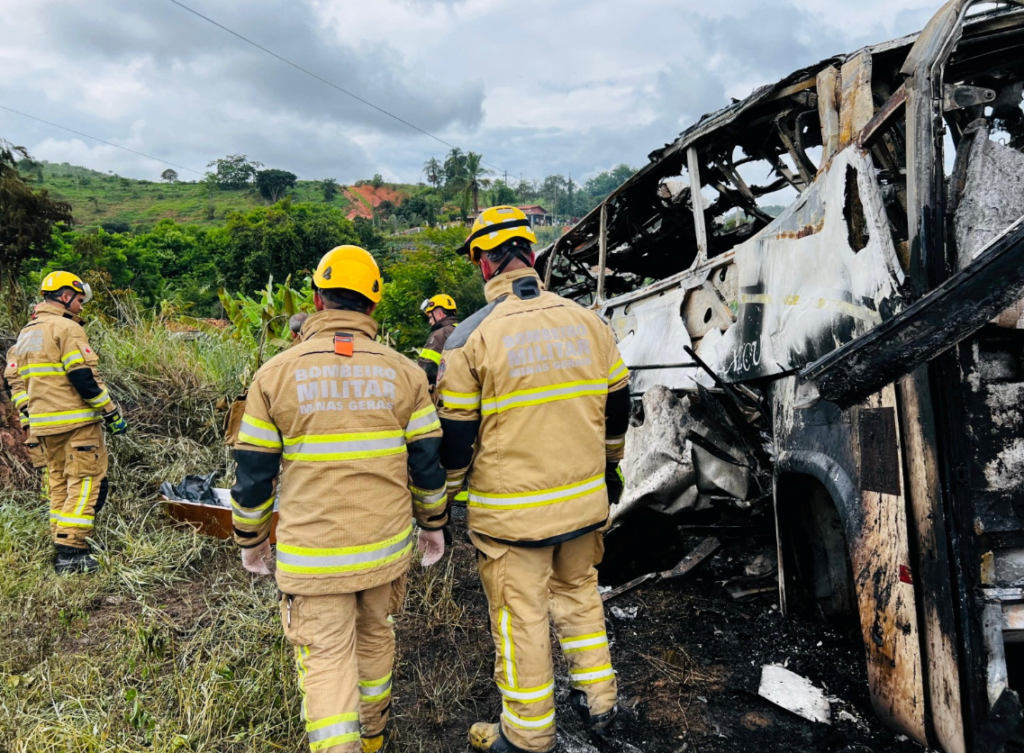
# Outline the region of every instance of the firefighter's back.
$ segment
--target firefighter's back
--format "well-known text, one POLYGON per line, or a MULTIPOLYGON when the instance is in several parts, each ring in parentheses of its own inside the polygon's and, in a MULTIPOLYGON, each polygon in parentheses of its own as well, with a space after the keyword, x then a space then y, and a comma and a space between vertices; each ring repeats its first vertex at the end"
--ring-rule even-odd
POLYGON ((328 311, 310 318, 303 330, 304 341, 271 360, 259 371, 249 398, 239 440, 252 445, 264 441, 269 449, 279 448, 283 460, 278 530, 278 583, 286 593, 354 592, 394 579, 406 568, 412 548, 412 499, 408 484, 406 443, 421 429, 438 422, 433 409, 417 411, 417 405, 428 404, 424 376, 412 362, 354 327, 356 314, 328 311))
POLYGON ((479 406, 479 445, 470 474, 469 489, 470 528, 498 540, 538 541, 599 525, 607 518, 608 504, 605 482, 605 406, 617 355, 609 328, 597 315, 571 301, 541 289, 533 269, 507 273, 509 294, 460 326, 447 343, 441 395, 447 410, 479 406), (471 363, 479 384, 479 397, 458 387, 464 358, 471 363))

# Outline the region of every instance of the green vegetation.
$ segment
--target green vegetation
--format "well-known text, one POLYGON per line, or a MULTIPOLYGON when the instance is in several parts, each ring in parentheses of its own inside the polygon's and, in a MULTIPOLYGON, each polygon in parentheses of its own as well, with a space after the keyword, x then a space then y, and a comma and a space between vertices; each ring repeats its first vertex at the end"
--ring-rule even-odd
MULTIPOLYGON (((101 515, 96 537, 106 548, 98 575, 57 577, 52 570, 46 505, 38 491, 27 488, 0 488, 0 670, 0 750, 22 753, 134 753, 143 749, 159 753, 263 753, 270 750, 297 753, 307 750, 292 650, 282 638, 273 580, 253 580, 242 570, 235 545, 204 536, 166 519, 155 490, 162 480, 228 468, 217 406, 222 396, 235 394, 251 375, 252 351, 248 343, 230 338, 175 336, 172 323, 161 317, 147 317, 128 306, 117 323, 98 320, 87 325, 106 381, 124 404, 132 429, 129 434, 110 440, 112 496, 101 515)), ((469 723, 490 710, 472 699, 490 699, 488 619, 474 578, 472 549, 465 544, 437 568, 413 570, 405 614, 397 619, 399 653, 396 671, 393 750, 408 753, 459 749, 438 740, 461 740, 469 723)))

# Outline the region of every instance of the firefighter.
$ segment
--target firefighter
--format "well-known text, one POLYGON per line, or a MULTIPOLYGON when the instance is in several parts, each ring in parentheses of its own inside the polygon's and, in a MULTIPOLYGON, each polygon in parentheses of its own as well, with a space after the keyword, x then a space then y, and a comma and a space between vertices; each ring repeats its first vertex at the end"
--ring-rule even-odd
POLYGON ((7 362, 5 378, 16 386, 14 400, 27 413, 30 435, 38 439, 46 461, 50 498, 50 528, 55 547, 54 567, 58 573, 94 572, 99 564, 91 554, 87 539, 92 535, 96 518, 105 503, 108 492, 108 457, 100 425, 104 423, 112 435, 123 434, 128 426, 97 373, 98 357, 90 346, 78 314, 91 298, 91 288, 74 274, 58 270, 45 276, 41 285, 42 301, 31 320, 22 330, 7 362))
POLYGON ((603 554, 603 533, 609 513, 609 491, 622 456, 629 411, 628 374, 608 325, 594 313, 543 288, 533 265, 535 236, 524 213, 512 207, 487 208, 474 224, 465 249, 483 273, 488 306, 465 320, 448 340, 438 369, 443 433, 442 462, 447 470, 449 494, 460 488, 468 473, 468 527, 478 554, 478 568, 489 605, 491 629, 496 648, 495 679, 503 701, 499 723, 474 723, 468 738, 473 748, 494 753, 551 751, 555 746, 554 678, 548 626, 550 612, 569 668, 570 701, 594 735, 603 734, 616 714, 616 690, 595 566, 603 554))
POLYGON ((275 576, 281 593, 280 612, 286 638, 295 648, 304 719, 312 751, 373 753, 382 749, 390 704, 395 644, 392 618, 404 600, 405 580, 414 545, 413 517, 419 525, 418 543, 427 566, 443 555, 447 507, 444 471, 439 462, 440 425, 423 372, 411 361, 374 339, 378 327, 370 315, 381 298, 382 280, 373 256, 359 247, 341 246, 325 254, 314 273, 316 313, 305 320, 300 341, 259 368, 250 388, 235 449, 238 479, 232 490, 235 539, 242 548, 243 567, 252 572, 268 574, 270 527, 276 489, 281 483, 275 576))
POLYGON ((420 352, 417 363, 426 372, 429 383, 433 392, 437 379, 437 371, 444 345, 459 323, 456 317, 457 308, 455 300, 451 296, 444 294, 438 294, 424 301, 421 305, 421 310, 427 318, 431 328, 431 333, 424 347, 420 352))

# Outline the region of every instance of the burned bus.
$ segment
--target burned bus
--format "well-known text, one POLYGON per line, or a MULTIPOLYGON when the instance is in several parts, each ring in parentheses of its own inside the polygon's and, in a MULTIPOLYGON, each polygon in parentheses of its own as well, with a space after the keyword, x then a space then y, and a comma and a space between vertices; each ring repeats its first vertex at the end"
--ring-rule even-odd
POLYGON ((547 286, 597 310, 611 323, 632 373, 631 390, 647 415, 630 432, 638 437, 662 401, 679 402, 662 427, 632 444, 636 474, 615 514, 646 503, 677 511, 728 501, 748 506, 762 499, 774 511, 783 609, 807 599, 823 614, 848 614, 860 623, 872 702, 880 718, 912 738, 948 753, 998 748, 1021 729, 1018 693, 1024 683, 1024 90, 1024 10, 1018 4, 950 0, 920 33, 824 60, 698 121, 539 256, 547 286), (693 449, 684 461, 668 444, 686 441, 693 449), (652 455, 672 456, 660 467, 652 455))

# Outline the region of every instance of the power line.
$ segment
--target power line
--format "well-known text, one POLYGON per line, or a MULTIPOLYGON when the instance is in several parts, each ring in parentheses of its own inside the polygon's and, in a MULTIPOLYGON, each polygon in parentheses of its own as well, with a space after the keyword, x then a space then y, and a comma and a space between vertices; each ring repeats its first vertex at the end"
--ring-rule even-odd
MULTIPOLYGON (((326 85, 419 132, 452 149, 459 148, 454 145, 418 126, 384 109, 352 92, 347 90, 248 38, 184 4, 178 0, 168 0, 173 4, 266 53, 286 64, 308 75, 326 85)), ((500 168, 481 159, 481 163, 493 168, 499 172, 505 172, 500 168)))
POLYGON ((0 104, 0 109, 4 110, 71 133, 138 155, 173 167, 200 175, 204 174, 190 168, 175 164, 99 138, 37 117, 0 104))

